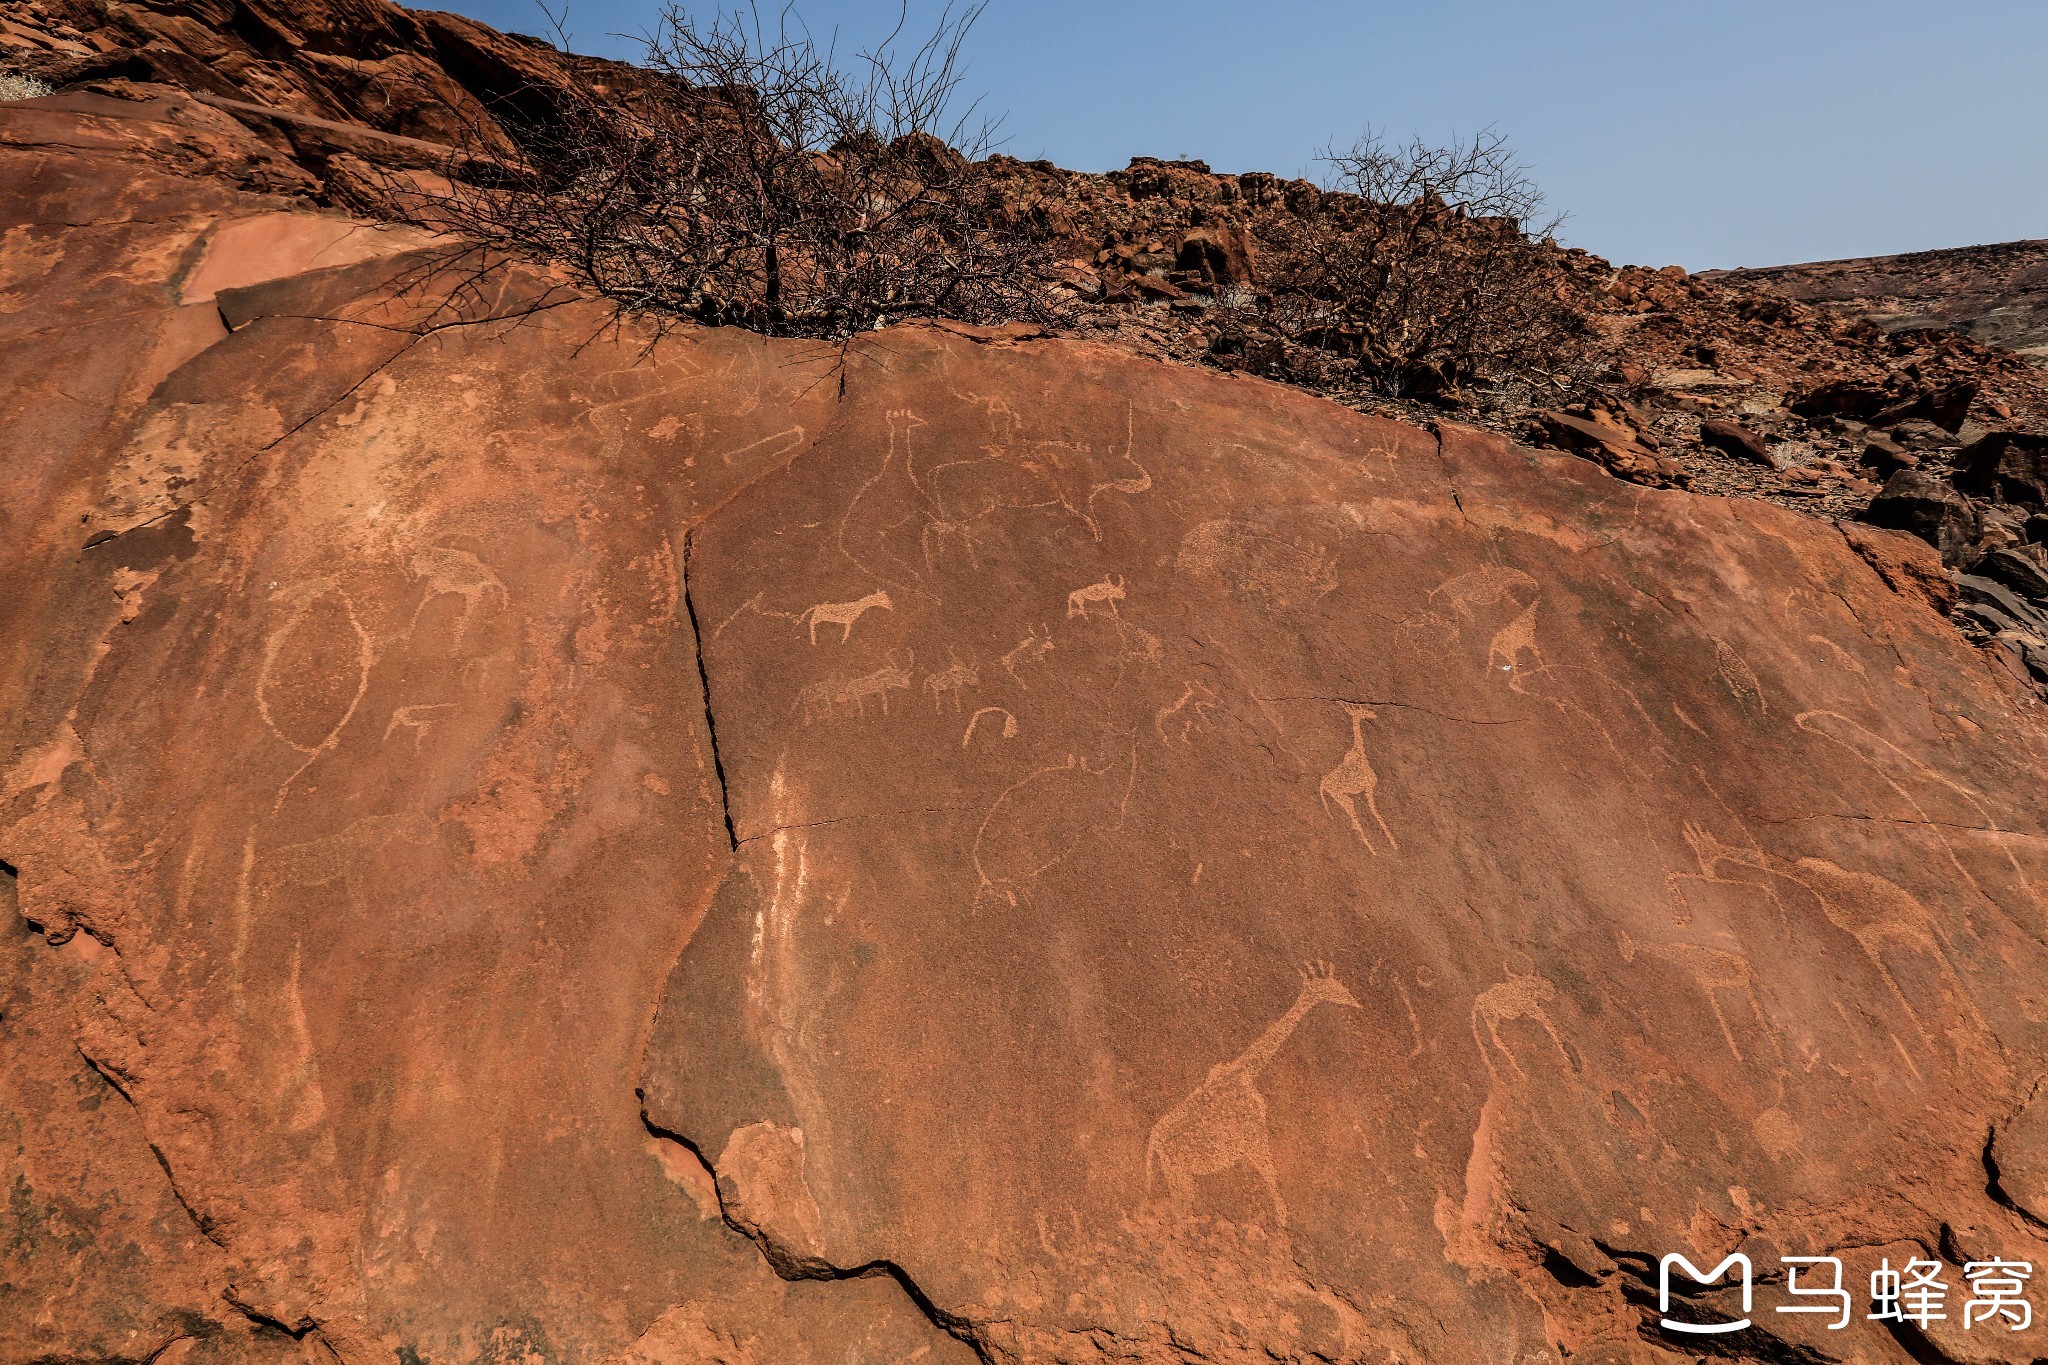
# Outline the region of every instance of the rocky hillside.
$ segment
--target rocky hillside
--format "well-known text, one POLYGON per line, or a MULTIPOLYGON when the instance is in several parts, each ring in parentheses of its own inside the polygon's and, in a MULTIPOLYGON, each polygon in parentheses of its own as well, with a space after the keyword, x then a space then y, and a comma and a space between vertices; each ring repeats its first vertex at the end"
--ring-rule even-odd
POLYGON ((2048 356, 2048 240, 2033 240, 1719 273, 1712 276, 1745 287, 1761 286, 1817 306, 1836 316, 1869 320, 1889 329, 1951 328, 1985 343, 2036 356, 2048 356))
MULTIPOLYGON (((383 61, 456 82, 543 53, 457 21, 360 4, 264 9, 222 4, 7 20, 72 86, 0 113, 0 673, 0 1359, 57 1362, 867 1362, 1680 1361, 2027 1361, 2040 1331, 1786 1315, 1785 1256, 1841 1254, 1847 1284, 1921 1258, 1961 1294, 1969 1261, 2047 1258, 2045 723, 2019 653, 1972 644, 1946 615, 1956 587, 1935 546, 1902 531, 1616 477, 1622 462, 1524 446, 1437 408, 1427 429, 1227 366, 1174 362, 1201 272, 1111 253, 1087 266, 1127 301, 1089 337, 923 323, 865 335, 842 355, 727 327, 654 330, 546 272, 347 212, 343 186, 377 158, 446 164, 421 111, 370 110, 361 71, 383 61), (1753 1326, 1698 1338, 1659 1325, 1743 1316, 1732 1291, 1657 1302, 1661 1256, 1756 1266, 1753 1326)), ((1935 431, 1906 470, 1956 494, 1926 526, 1958 562, 1996 565, 1986 510, 2040 507, 2037 449, 1981 420, 2028 378, 1950 338, 1900 343, 1796 311, 1693 363, 1739 388, 1658 372, 1555 429, 1664 455, 1703 482, 1677 418, 1778 431, 1727 395, 1784 391, 1780 335, 1886 368, 1885 410, 1847 380, 1799 431, 1935 431)), ((1619 335, 1680 335, 1736 292, 1650 271, 1607 282, 1619 335)), ((1149 215, 1145 165, 1074 189, 1149 215)), ((2028 520, 1995 550, 2032 565, 2028 520)))

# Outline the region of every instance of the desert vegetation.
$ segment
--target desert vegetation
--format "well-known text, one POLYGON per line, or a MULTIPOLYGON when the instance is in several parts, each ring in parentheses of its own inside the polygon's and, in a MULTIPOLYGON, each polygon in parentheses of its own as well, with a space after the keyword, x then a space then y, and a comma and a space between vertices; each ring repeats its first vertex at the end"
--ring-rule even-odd
POLYGON ((0 70, 0 102, 18 101, 43 97, 52 93, 52 87, 46 82, 36 77, 15 72, 0 70))
POLYGON ((759 6, 701 17, 680 6, 668 6, 645 41, 638 79, 626 85, 601 68, 580 66, 552 95, 548 117, 523 119, 492 111, 515 145, 479 132, 459 152, 446 189, 413 187, 400 197, 418 219, 456 228, 465 237, 561 262, 583 282, 626 307, 747 327, 773 335, 841 338, 906 317, 942 316, 973 322, 1056 318, 1060 304, 1043 279, 1044 240, 1022 227, 986 166, 993 130, 971 104, 959 110, 961 46, 982 7, 946 12, 925 38, 908 42, 898 30, 846 59, 786 9, 768 16, 759 6))
MULTIPOLYGON (((962 91, 962 50, 983 7, 948 10, 922 39, 897 31, 846 58, 789 9, 698 12, 673 4, 661 13, 634 68, 572 61, 546 100, 493 107, 452 159, 446 179, 395 194, 410 215, 477 241, 553 261, 624 308, 787 335, 842 339, 905 317, 1063 324, 1101 299, 1073 289, 1061 266, 1124 240, 1118 226, 995 150, 994 125, 962 91)), ((1582 378, 1585 334, 1540 192, 1497 130, 1441 146, 1368 136, 1325 155, 1327 192, 1238 203, 1248 251, 1231 278, 1214 280, 1204 326, 1211 356, 1315 387, 1426 399, 1503 386, 1554 397, 1582 378)))
POLYGON ((1587 333, 1554 234, 1563 217, 1545 215, 1542 193, 1499 131, 1490 129, 1437 146, 1418 138, 1398 144, 1370 130, 1347 149, 1325 151, 1329 191, 1263 224, 1262 245, 1271 296, 1265 319, 1290 341, 1345 358, 1361 378, 1391 397, 1429 397, 1466 382, 1572 389, 1584 376, 1587 333))

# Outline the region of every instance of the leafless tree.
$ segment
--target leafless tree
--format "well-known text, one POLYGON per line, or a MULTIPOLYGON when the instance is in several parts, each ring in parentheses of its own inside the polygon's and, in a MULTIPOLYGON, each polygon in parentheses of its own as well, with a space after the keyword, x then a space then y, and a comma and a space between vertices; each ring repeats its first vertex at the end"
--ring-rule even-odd
POLYGON ((1563 218, 1543 216, 1544 198, 1501 134, 1489 128, 1474 137, 1434 147, 1418 139, 1397 145, 1370 130, 1347 150, 1326 149, 1330 191, 1298 213, 1270 219, 1265 244, 1273 287, 1272 319, 1292 341, 1353 359, 1360 374, 1391 396, 1425 396, 1464 382, 1570 386, 1583 362, 1585 331, 1552 237, 1563 218))
POLYGON ((971 106, 959 111, 962 46, 983 5, 945 13, 921 43, 902 42, 903 19, 884 41, 843 61, 831 40, 819 42, 788 7, 769 14, 757 4, 703 18, 671 3, 644 40, 644 59, 630 80, 596 63, 570 64, 572 78, 548 96, 545 118, 494 118, 504 133, 476 136, 459 152, 445 181, 401 195, 411 217, 565 265, 582 282, 628 307, 742 325, 771 334, 842 338, 905 316, 944 316, 971 322, 1056 319, 1059 307, 1040 282, 1043 247, 983 164, 994 130, 971 106))

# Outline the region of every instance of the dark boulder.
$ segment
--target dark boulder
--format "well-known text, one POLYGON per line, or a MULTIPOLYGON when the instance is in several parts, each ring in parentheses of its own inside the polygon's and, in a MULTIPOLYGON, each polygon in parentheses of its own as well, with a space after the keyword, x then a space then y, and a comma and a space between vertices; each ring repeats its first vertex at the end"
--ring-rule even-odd
POLYGON ((1995 430, 1964 448, 1957 457, 1956 486, 1966 493, 2036 509, 2048 508, 2048 434, 1995 430))
POLYGON ((1971 552, 1981 529, 1981 517, 1974 505, 1958 489, 1939 477, 1918 469, 1906 468, 1893 475, 1863 515, 1863 519, 1878 526, 1910 532, 1937 548, 1944 562, 1952 566, 1962 562, 1971 552))

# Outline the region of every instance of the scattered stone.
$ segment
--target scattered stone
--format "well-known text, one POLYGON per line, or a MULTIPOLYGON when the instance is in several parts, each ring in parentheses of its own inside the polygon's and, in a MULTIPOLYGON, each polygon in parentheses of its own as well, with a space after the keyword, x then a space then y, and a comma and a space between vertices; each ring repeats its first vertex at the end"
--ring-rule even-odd
POLYGON ((2048 434, 2006 430, 1991 432, 1965 448, 1956 456, 1956 483, 1959 488, 1980 497, 1992 498, 2035 510, 2048 509, 2048 434))
POLYGON ((1908 531, 1938 549, 1944 563, 1953 565, 1968 557, 1982 525, 1980 514, 1968 498, 1943 479, 1918 469, 1903 469, 1891 476, 1862 518, 1876 526, 1908 531))
POLYGON ((2048 569, 2028 555, 2004 546, 1989 551, 1975 568, 1979 573, 2002 584, 2036 605, 2048 605, 2048 569))
POLYGON ((1862 457, 1865 463, 1875 467, 1885 478, 1901 469, 1917 467, 1920 463, 1920 456, 1905 449, 1889 436, 1881 432, 1871 432, 1866 438, 1862 457))
POLYGON ((1682 465, 1640 444, 1628 430, 1553 409, 1539 412, 1535 417, 1537 431, 1544 443, 1595 461, 1616 475, 1653 486, 1684 486, 1688 479, 1682 465))
POLYGON ((1773 468, 1778 466, 1763 438, 1738 422, 1722 418, 1714 418, 1701 423, 1699 436, 1703 444, 1731 455, 1773 468))

